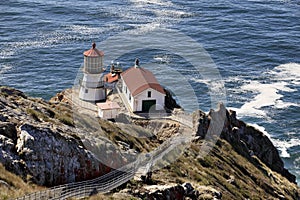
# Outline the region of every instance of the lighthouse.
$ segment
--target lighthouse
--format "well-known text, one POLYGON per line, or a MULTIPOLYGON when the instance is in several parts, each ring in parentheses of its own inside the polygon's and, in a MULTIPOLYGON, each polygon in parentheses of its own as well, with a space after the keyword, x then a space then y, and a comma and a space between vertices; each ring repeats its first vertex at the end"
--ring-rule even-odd
POLYGON ((92 48, 88 50, 83 53, 84 57, 83 78, 80 85, 79 97, 80 99, 85 101, 96 102, 101 101, 106 99, 106 89, 104 88, 103 71, 104 71, 103 66, 103 61, 104 53, 96 48, 96 43, 92 43, 92 48))

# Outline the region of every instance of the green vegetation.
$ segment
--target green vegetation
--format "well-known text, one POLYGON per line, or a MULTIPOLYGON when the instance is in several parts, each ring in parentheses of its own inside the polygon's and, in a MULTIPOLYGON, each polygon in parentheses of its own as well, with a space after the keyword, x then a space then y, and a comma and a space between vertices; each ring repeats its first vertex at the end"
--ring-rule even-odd
MULTIPOLYGON (((152 175, 152 183, 161 185, 173 183, 181 184, 185 182, 191 183, 200 193, 203 192, 202 199, 212 199, 212 194, 205 193, 205 187, 214 188, 222 193, 222 199, 280 199, 280 197, 285 197, 285 199, 296 199, 295 193, 300 191, 298 187, 279 174, 272 171, 256 157, 252 157, 252 162, 240 154, 243 150, 233 149, 234 144, 230 144, 224 140, 219 140, 207 156, 203 157, 199 156, 202 149, 203 140, 195 140, 190 144, 177 146, 160 160, 152 175)), ((4 98, 2 105, 9 104, 9 108, 20 115, 24 115, 29 122, 49 122, 58 126, 64 124, 71 126, 76 124, 76 128, 93 133, 98 134, 110 140, 116 144, 121 141, 129 145, 129 149, 134 149, 139 152, 150 152, 161 144, 162 140, 172 136, 179 127, 171 125, 158 131, 159 135, 146 138, 135 137, 130 132, 130 126, 126 129, 118 126, 112 122, 95 118, 94 116, 84 115, 81 113, 73 113, 71 106, 65 103, 49 103, 41 99, 25 98, 22 93, 7 89, 0 91, 1 98, 4 98)), ((30 183, 30 176, 24 179, 9 172, 0 164, 0 199, 7 199, 14 198, 43 189, 43 188, 30 183)), ((117 191, 126 188, 132 191, 141 189, 145 183, 133 180, 114 190, 117 191)), ((122 197, 116 197, 114 193, 108 194, 100 194, 85 199, 122 199, 122 197)), ((72 136, 79 145, 83 146, 77 133, 70 131, 70 136, 72 136)), ((139 121, 141 127, 147 127, 150 121, 139 121)), ((125 199, 135 199, 133 196, 129 195, 125 199)))
POLYGON ((201 141, 191 144, 190 148, 186 149, 183 155, 175 162, 168 167, 153 173, 153 179, 167 180, 169 182, 177 182, 176 178, 184 182, 191 182, 195 187, 203 185, 206 186, 212 186, 222 192, 223 199, 243 199, 247 198, 256 199, 268 199, 271 197, 276 197, 279 195, 286 196, 286 199, 293 199, 290 195, 294 191, 299 190, 296 185, 291 183, 286 179, 275 172, 273 172, 266 166, 262 163, 260 163, 261 169, 258 168, 235 151, 233 149, 230 144, 223 140, 219 140, 217 144, 208 155, 203 158, 198 157, 201 146, 201 141), (270 177, 265 173, 266 171, 272 173, 273 177, 270 177))

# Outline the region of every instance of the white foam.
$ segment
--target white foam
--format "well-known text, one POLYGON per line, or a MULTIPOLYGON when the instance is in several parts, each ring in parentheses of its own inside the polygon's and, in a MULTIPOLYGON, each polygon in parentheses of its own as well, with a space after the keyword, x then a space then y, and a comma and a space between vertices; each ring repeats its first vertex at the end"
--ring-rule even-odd
POLYGON ((171 59, 172 58, 168 55, 157 55, 153 57, 153 59, 161 63, 170 63, 171 59))
POLYGON ((287 108, 291 106, 295 106, 295 107, 300 105, 295 103, 284 102, 281 100, 277 100, 275 104, 275 107, 279 109, 282 109, 287 108))
POLYGON ((189 16, 193 16, 192 15, 191 13, 188 13, 184 11, 175 10, 171 9, 161 9, 159 10, 152 10, 156 16, 161 17, 168 17, 177 18, 181 18, 189 16))
POLYGON ((192 13, 185 11, 183 7, 175 4, 171 1, 157 0, 129 0, 134 5, 126 11, 123 10, 123 8, 117 12, 119 16, 125 19, 130 19, 130 21, 137 22, 133 27, 139 31, 138 33, 144 33, 152 30, 158 27, 167 27, 176 23, 180 22, 181 19, 187 17, 192 16, 192 13), (154 16, 148 15, 144 15, 144 13, 152 13, 154 16))
POLYGON ((290 83, 298 85, 300 84, 300 64, 296 63, 289 63, 281 65, 280 65, 276 67, 271 71, 267 72, 271 75, 273 75, 275 80, 289 81, 290 83))
POLYGON ((156 0, 131 0, 131 2, 140 6, 144 6, 150 4, 152 4, 162 6, 171 6, 174 4, 170 1, 166 1, 156 0))
POLYGON ((256 92, 258 93, 253 100, 246 103, 239 109, 238 114, 246 115, 249 114, 253 116, 253 115, 257 115, 261 116, 266 117, 266 115, 265 111, 261 110, 261 108, 269 106, 277 106, 278 108, 282 108, 287 107, 294 104, 290 103, 285 103, 281 100, 280 99, 284 96, 282 95, 277 92, 282 91, 291 92, 296 91, 286 86, 289 84, 285 82, 279 82, 271 84, 264 84, 260 83, 257 81, 250 81, 250 83, 241 87, 242 90, 250 91, 251 92, 256 92))
POLYGON ((116 30, 121 27, 118 26, 113 24, 110 24, 105 26, 99 27, 90 27, 86 25, 72 25, 67 27, 67 29, 75 33, 83 35, 100 34, 111 31, 116 30))
POLYGON ((147 33, 151 31, 153 31, 158 28, 162 27, 162 24, 157 22, 153 22, 149 23, 135 26, 138 28, 129 32, 135 34, 142 34, 147 33))
POLYGON ((289 140, 284 140, 272 139, 272 141, 275 147, 277 147, 280 152, 281 152, 280 155, 282 157, 286 157, 284 158, 290 157, 290 154, 288 153, 288 149, 292 147, 299 146, 300 144, 300 139, 294 138, 293 138, 289 140))
POLYGON ((199 79, 192 77, 191 76, 190 81, 192 81, 198 83, 203 83, 201 84, 209 85, 210 81, 211 80, 205 79, 199 79))
POLYGON ((257 95, 251 100, 245 103, 242 107, 237 110, 238 115, 243 116, 267 117, 267 113, 261 108, 272 106, 276 108, 281 109, 286 108, 292 106, 300 106, 299 104, 291 102, 285 102, 283 95, 279 94, 279 92, 297 92, 297 90, 290 87, 293 83, 299 85, 300 81, 300 65, 296 63, 288 63, 274 68, 273 70, 267 72, 267 74, 272 75, 268 84, 257 81, 251 81, 241 87, 241 90, 251 92, 257 93, 257 95))

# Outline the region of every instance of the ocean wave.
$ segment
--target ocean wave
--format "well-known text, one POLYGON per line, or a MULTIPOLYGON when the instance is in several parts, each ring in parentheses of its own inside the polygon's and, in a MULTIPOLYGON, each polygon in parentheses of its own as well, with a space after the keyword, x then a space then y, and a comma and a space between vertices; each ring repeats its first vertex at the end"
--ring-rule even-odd
MULTIPOLYGON (((9 64, 1 64, 0 67, 0 75, 5 73, 12 69, 13 67, 13 65, 9 64)), ((3 79, 5 78, 2 76, 0 76, 0 81, 3 79)))
MULTIPOLYGON (((295 159, 293 163, 294 164, 295 168, 299 168, 300 170, 300 157, 299 157, 295 159)), ((300 175, 300 172, 297 173, 300 175)))
POLYGON ((276 67, 272 70, 267 72, 269 74, 273 76, 274 76, 274 80, 287 81, 292 84, 300 85, 300 64, 296 63, 288 63, 286 64, 280 65, 276 67))
POLYGON ((188 13, 184 11, 172 9, 155 9, 157 10, 152 10, 152 11, 157 17, 161 17, 178 18, 183 18, 193 16, 193 14, 192 13, 188 13))
POLYGON ((141 24, 137 24, 135 25, 135 29, 129 31, 129 33, 138 35, 147 33, 155 30, 159 28, 163 28, 163 24, 162 24, 158 22, 150 22, 152 23, 141 24))
POLYGON ((133 0, 129 1, 134 5, 128 9, 126 12, 122 11, 117 14, 124 19, 129 19, 132 21, 136 21, 135 27, 142 33, 150 31, 154 28, 161 27, 167 27, 176 24, 181 21, 181 19, 188 17, 193 16, 193 13, 187 12, 184 9, 184 8, 169 1, 153 0, 133 0))
POLYGON ((261 83, 257 81, 250 81, 250 83, 241 87, 242 90, 252 92, 256 92, 258 93, 253 100, 246 103, 239 109, 239 115, 257 115, 265 117, 267 116, 267 113, 261 108, 269 106, 274 106, 277 108, 285 108, 296 104, 288 102, 284 102, 280 99, 284 96, 281 94, 279 94, 279 91, 292 92, 296 91, 288 87, 288 83, 286 82, 281 82, 266 84, 261 83))
POLYGON ((65 43, 68 41, 77 39, 76 38, 76 36, 64 33, 58 31, 54 31, 48 34, 42 34, 38 36, 37 36, 33 39, 22 41, 18 41, 7 43, 5 47, 0 51, 0 55, 2 59, 9 58, 14 55, 23 50, 43 48, 48 48, 61 43, 65 43))
POLYGON ((289 154, 288 149, 292 148, 293 147, 300 146, 300 139, 296 138, 293 138, 289 140, 282 140, 276 139, 272 139, 273 145, 274 143, 275 147, 277 147, 280 152, 280 156, 286 158, 290 157, 290 152, 289 154))
POLYGON ((291 86, 295 84, 299 84, 300 76, 300 65, 296 63, 288 63, 274 68, 273 70, 266 72, 267 75, 271 75, 270 78, 269 83, 261 82, 256 80, 252 81, 249 81, 245 84, 241 86, 240 90, 244 92, 249 92, 257 94, 253 99, 247 102, 238 109, 237 110, 238 115, 243 116, 263 117, 267 117, 267 111, 263 108, 268 107, 273 107, 279 109, 287 108, 291 106, 300 106, 298 103, 292 102, 288 102, 284 101, 284 96, 281 92, 294 93, 299 91, 291 86))
POLYGON ((150 4, 162 6, 171 6, 174 4, 170 1, 166 1, 156 0, 131 0, 131 2, 140 6, 145 6, 150 4))
POLYGON ((169 55, 155 55, 153 58, 154 60, 160 63, 162 63, 169 64, 171 61, 171 56, 169 55))
POLYGON ((105 26, 99 27, 92 27, 85 25, 72 25, 65 28, 68 30, 69 30, 74 33, 86 36, 99 34, 106 33, 112 31, 116 31, 120 29, 120 26, 115 24, 110 24, 105 26))

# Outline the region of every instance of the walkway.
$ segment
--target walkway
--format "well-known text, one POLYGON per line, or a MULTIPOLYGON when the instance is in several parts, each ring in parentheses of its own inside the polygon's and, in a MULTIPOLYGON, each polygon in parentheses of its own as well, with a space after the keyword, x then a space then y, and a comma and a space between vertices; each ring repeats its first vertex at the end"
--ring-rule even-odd
POLYGON ((140 168, 148 168, 148 170, 158 161, 162 159, 164 155, 165 155, 179 145, 183 143, 190 142, 193 137, 181 136, 175 136, 167 140, 154 151, 148 154, 144 154, 138 157, 136 161, 116 170, 115 170, 97 178, 91 180, 80 182, 72 183, 54 187, 46 190, 37 192, 27 195, 23 197, 17 198, 17 200, 25 200, 29 199, 46 200, 50 199, 54 200, 58 199, 77 198, 82 198, 90 196, 99 193, 106 193, 119 186, 127 182, 132 179, 140 168))
MULTIPOLYGON (((155 150, 147 154, 143 154, 138 157, 136 161, 116 170, 94 179, 86 181, 67 184, 50 188, 46 190, 37 192, 18 198, 18 200, 35 199, 39 200, 77 198, 81 198, 90 196, 94 194, 101 193, 106 193, 119 186, 127 182, 133 178, 137 173, 147 173, 157 163, 162 160, 164 156, 173 150, 177 147, 185 143, 189 143, 193 138, 193 135, 189 132, 193 127, 191 115, 183 113, 172 116, 171 119, 181 123, 180 133, 190 133, 186 135, 180 134, 168 139, 155 150), (184 130, 189 128, 189 131, 184 130)), ((97 112, 97 108, 94 104, 82 101, 76 98, 76 92, 72 94, 69 93, 65 95, 68 99, 73 101, 76 106, 80 107, 87 112, 95 113, 96 110, 97 112)), ((122 99, 122 95, 117 86, 118 93, 122 99)), ((134 118, 134 115, 131 111, 132 115, 134 118)))

